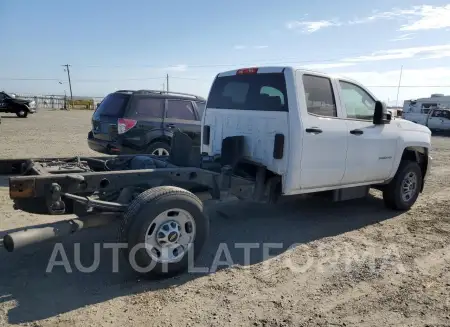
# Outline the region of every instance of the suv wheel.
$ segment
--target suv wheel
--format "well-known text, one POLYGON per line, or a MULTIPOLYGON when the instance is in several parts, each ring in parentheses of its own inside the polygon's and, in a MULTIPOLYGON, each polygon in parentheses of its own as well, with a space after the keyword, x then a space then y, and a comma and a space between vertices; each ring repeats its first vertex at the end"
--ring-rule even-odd
POLYGON ((170 147, 167 143, 161 142, 155 142, 149 146, 146 152, 149 154, 157 156, 169 156, 170 154, 170 147))
POLYGON ((26 118, 28 114, 28 113, 25 109, 21 108, 16 112, 17 117, 22 118, 26 118))

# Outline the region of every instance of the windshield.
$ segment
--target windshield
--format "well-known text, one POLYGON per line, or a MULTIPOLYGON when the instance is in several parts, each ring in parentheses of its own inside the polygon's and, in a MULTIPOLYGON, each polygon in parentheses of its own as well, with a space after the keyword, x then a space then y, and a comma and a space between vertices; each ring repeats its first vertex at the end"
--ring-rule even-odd
POLYGON ((6 92, 3 91, 2 93, 8 97, 13 98, 15 98, 15 94, 10 93, 6 92))
POLYGON ((246 110, 281 111, 288 111, 285 77, 283 73, 267 73, 263 74, 257 74, 239 75, 219 77, 214 81, 208 100, 207 108, 225 109, 246 110))
POLYGON ((130 95, 125 94, 113 93, 107 96, 99 105, 95 112, 95 116, 99 117, 100 116, 123 117, 126 105, 130 95))

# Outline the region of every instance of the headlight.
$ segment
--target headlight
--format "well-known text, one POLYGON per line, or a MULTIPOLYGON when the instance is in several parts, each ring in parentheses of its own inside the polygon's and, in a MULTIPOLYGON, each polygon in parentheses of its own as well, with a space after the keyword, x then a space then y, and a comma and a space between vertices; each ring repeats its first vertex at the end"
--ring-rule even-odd
POLYGON ((35 107, 36 104, 34 100, 29 103, 29 107, 35 107))

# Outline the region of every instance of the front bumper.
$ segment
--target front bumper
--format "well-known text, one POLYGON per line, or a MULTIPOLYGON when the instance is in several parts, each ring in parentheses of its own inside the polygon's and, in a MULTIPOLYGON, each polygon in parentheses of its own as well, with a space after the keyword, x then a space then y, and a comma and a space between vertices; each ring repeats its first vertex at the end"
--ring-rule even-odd
POLYGON ((30 103, 26 105, 27 109, 28 109, 29 113, 34 114, 32 113, 36 113, 36 104, 34 103, 30 103))

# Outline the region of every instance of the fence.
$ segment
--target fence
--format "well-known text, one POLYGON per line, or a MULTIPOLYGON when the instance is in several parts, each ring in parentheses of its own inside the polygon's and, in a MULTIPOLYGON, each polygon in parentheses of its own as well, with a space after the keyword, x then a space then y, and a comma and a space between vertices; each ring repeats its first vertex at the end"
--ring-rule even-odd
POLYGON ((68 108, 79 109, 84 109, 93 110, 96 106, 103 98, 95 97, 91 98, 77 99, 73 99, 72 103, 69 96, 59 95, 42 95, 38 96, 18 94, 16 92, 15 95, 21 98, 32 100, 34 100, 37 108, 50 109, 60 109, 65 108, 65 103, 68 108))

